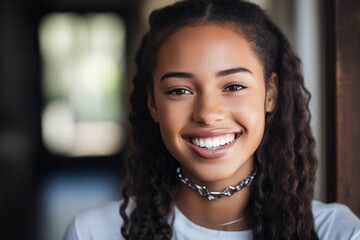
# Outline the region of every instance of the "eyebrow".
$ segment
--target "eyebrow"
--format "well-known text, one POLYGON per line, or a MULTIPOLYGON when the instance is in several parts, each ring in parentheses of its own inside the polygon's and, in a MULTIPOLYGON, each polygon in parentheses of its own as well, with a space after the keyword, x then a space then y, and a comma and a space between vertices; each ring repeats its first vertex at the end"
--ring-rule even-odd
POLYGON ((237 67, 239 68, 234 68, 221 71, 216 74, 216 77, 222 77, 233 74, 240 73, 244 72, 247 73, 253 74, 249 69, 241 67, 237 67))
POLYGON ((160 81, 162 81, 168 78, 193 78, 193 74, 184 72, 171 72, 164 74, 160 79, 160 81))
MULTIPOLYGON (((237 67, 239 68, 233 68, 220 71, 216 74, 216 77, 223 77, 229 75, 243 72, 253 74, 249 69, 241 67, 237 67)), ((194 75, 190 73, 184 72, 169 72, 165 74, 160 78, 160 81, 162 81, 169 78, 183 78, 190 79, 194 77, 194 75)))

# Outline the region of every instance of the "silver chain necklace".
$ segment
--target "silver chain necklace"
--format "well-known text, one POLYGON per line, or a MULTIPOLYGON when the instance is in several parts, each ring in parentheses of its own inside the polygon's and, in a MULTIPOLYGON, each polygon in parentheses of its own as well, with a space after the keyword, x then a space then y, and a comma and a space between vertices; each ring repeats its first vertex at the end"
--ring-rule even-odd
POLYGON ((177 168, 177 173, 179 178, 181 182, 189 187, 194 190, 198 192, 201 196, 205 197, 209 200, 217 200, 225 196, 229 197, 233 195, 234 193, 239 191, 251 184, 251 183, 255 177, 257 172, 257 171, 256 167, 255 169, 248 177, 240 181, 238 185, 234 186, 230 186, 226 187, 223 191, 219 192, 215 191, 209 191, 206 186, 202 186, 192 183, 189 178, 183 176, 182 172, 180 167, 177 168))

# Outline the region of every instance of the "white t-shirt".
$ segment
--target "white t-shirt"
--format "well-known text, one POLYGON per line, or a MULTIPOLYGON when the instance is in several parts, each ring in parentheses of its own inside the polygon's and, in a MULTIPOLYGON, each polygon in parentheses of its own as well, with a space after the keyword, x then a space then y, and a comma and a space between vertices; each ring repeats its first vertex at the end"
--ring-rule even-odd
MULTIPOLYGON (((123 238, 120 232, 120 228, 122 224, 122 219, 119 213, 119 209, 121 202, 112 202, 104 206, 84 211, 77 215, 69 227, 64 240, 122 240, 123 238)), ((312 209, 315 221, 315 229, 320 239, 325 240, 360 240, 360 220, 347 206, 337 203, 327 204, 314 200, 312 204, 312 209)), ((208 229, 197 225, 192 222, 175 207, 175 218, 173 228, 173 240, 218 240, 222 239, 231 240, 252 240, 252 230, 240 231, 220 231, 208 229)), ((135 206, 130 204, 127 210, 129 210, 135 206)))

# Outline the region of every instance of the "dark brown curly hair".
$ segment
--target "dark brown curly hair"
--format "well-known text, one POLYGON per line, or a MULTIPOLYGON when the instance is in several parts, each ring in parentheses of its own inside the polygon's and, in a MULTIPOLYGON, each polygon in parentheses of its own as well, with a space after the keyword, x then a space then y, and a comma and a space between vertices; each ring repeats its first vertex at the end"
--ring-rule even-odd
POLYGON ((314 229, 314 223, 311 206, 317 161, 314 155, 314 141, 309 124, 310 116, 308 105, 310 94, 305 88, 300 66, 300 61, 291 48, 287 39, 259 7, 253 4, 239 0, 185 0, 155 11, 150 16, 150 29, 144 37, 136 56, 137 72, 133 80, 134 87, 130 98, 131 104, 130 123, 131 121, 134 148, 126 163, 127 174, 123 184, 123 202, 120 209, 120 213, 124 221, 121 232, 126 239, 171 239, 172 233, 171 216, 173 216, 173 205, 177 191, 178 180, 176 174, 177 162, 166 148, 162 140, 158 124, 154 122, 149 113, 147 105, 148 94, 152 94, 153 73, 157 60, 157 52, 170 35, 186 26, 213 23, 231 28, 246 38, 264 66, 265 79, 269 79, 270 74, 276 71, 278 78, 278 87, 277 104, 275 110, 267 115, 264 137, 254 157, 258 173, 253 185, 249 207, 253 222, 253 239, 318 239, 314 229), (129 216, 125 211, 131 199, 136 205, 129 216))

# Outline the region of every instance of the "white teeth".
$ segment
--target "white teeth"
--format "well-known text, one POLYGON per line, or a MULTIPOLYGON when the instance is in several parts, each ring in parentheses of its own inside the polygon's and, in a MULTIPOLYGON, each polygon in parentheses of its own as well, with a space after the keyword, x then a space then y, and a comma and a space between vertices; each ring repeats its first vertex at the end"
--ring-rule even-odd
POLYGON ((231 143, 235 138, 235 134, 229 134, 227 135, 218 137, 210 138, 192 138, 191 141, 196 146, 208 149, 212 149, 213 150, 218 148, 221 146, 231 143))
POLYGON ((217 138, 216 137, 213 141, 213 145, 216 146, 220 146, 220 140, 217 138))
POLYGON ((205 142, 205 146, 206 148, 210 148, 213 147, 212 141, 210 139, 206 139, 205 142))

